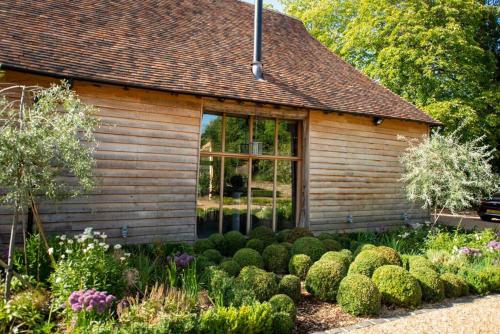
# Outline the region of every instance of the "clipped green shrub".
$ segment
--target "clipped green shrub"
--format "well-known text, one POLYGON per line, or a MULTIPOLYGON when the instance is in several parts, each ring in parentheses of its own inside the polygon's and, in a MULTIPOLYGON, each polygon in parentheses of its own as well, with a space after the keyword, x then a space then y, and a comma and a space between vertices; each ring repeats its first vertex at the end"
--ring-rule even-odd
POLYGON ((304 254, 298 254, 292 256, 289 263, 289 273, 297 276, 301 279, 304 280, 306 277, 307 273, 312 265, 313 265, 313 262, 309 256, 304 254))
POLYGON ((264 243, 264 247, 265 247, 274 243, 277 242, 277 238, 275 234, 272 230, 271 228, 264 226, 260 226, 253 229, 250 233, 250 237, 253 239, 258 239, 263 241, 264 243))
POLYGON ((364 250, 356 256, 355 260, 350 265, 348 273, 351 274, 362 274, 369 277, 372 277, 373 273, 376 269, 380 267, 388 264, 388 263, 385 257, 379 253, 373 250, 364 250))
POLYGON ((407 271, 401 267, 393 265, 385 265, 376 269, 373 275, 372 279, 382 295, 382 302, 389 305, 393 304, 405 307, 416 307, 421 304, 422 296, 422 290, 417 280, 407 271))
POLYGON ((223 234, 219 233, 215 233, 211 235, 210 235, 208 239, 212 243, 214 247, 213 248, 218 250, 221 254, 224 254, 225 252, 225 240, 223 234))
POLYGON ((337 301, 340 307, 346 312, 357 316, 360 315, 376 315, 379 313, 381 305, 381 294, 376 286, 369 277, 359 274, 353 274, 345 277, 340 283, 337 295, 337 301))
POLYGON ((411 270, 424 267, 425 268, 429 268, 433 270, 435 270, 436 269, 432 262, 423 256, 417 255, 413 255, 415 256, 409 256, 408 259, 408 270, 411 270))
POLYGON ((402 266, 402 261, 400 256, 396 250, 392 248, 385 246, 379 246, 373 249, 381 255, 386 259, 388 264, 402 266))
POLYGON ((271 244, 265 248, 262 254, 263 259, 266 270, 279 274, 286 273, 290 257, 287 249, 283 246, 279 244, 271 244))
POLYGON ((344 265, 346 269, 346 271, 350 264, 350 259, 349 255, 346 255, 346 253, 339 252, 333 251, 329 251, 322 255, 323 256, 319 259, 322 260, 332 260, 330 259, 341 261, 344 265))
POLYGON ((201 254, 205 257, 210 261, 214 262, 214 263, 218 264, 222 261, 223 257, 219 251, 215 249, 210 249, 206 250, 201 254))
POLYGON ((316 238, 312 237, 302 237, 293 243, 291 251, 292 255, 303 254, 308 255, 311 259, 311 260, 315 261, 319 260, 322 255, 326 252, 325 246, 323 245, 322 241, 316 238))
POLYGON ((231 256, 236 253, 239 249, 244 248, 247 241, 247 240, 244 235, 237 231, 231 231, 224 234, 225 244, 225 250, 227 255, 231 256))
POLYGON ((209 259, 202 255, 196 257, 196 269, 198 277, 201 277, 204 273, 207 268, 212 266, 216 266, 216 263, 212 261, 209 260, 209 259))
POLYGON ((292 244, 297 240, 300 238, 305 237, 312 237, 314 236, 312 232, 306 228, 300 227, 296 227, 289 231, 290 232, 285 235, 284 241, 292 244))
POLYGON ((353 252, 348 249, 344 249, 340 250, 340 253, 344 254, 349 260, 349 264, 350 263, 354 260, 353 252))
POLYGON ((335 240, 335 239, 332 234, 325 232, 320 233, 317 237, 317 238, 321 240, 325 240, 329 239, 331 240, 335 240))
POLYGON ((276 233, 277 241, 280 243, 284 242, 286 237, 291 231, 291 229, 285 229, 276 233))
POLYGON ((467 295, 469 291, 467 283, 463 278, 458 275, 451 273, 443 273, 440 277, 444 284, 445 296, 448 298, 454 298, 462 296, 467 295))
POLYGON ((241 267, 239 264, 239 263, 232 259, 229 259, 224 261, 220 264, 220 268, 224 271, 229 275, 233 277, 236 277, 239 273, 241 269, 241 267))
POLYGON ((463 277, 467 283, 471 291, 478 294, 483 295, 493 292, 500 292, 500 267, 496 266, 485 266, 478 268, 465 268, 459 271, 459 275, 463 277))
POLYGON ((269 302, 271 306, 275 312, 284 312, 288 313, 295 321, 297 309, 296 308, 294 301, 288 295, 284 294, 277 294, 270 298, 269 302))
POLYGON ((261 254, 264 249, 264 243, 262 240, 258 239, 251 239, 247 241, 245 248, 250 248, 255 250, 259 252, 261 254))
POLYGON ((443 300, 445 296, 445 289, 444 284, 440 277, 438 273, 431 269, 427 267, 418 267, 410 270, 411 275, 417 279, 420 285, 422 292, 422 300, 430 302, 438 302, 443 300))
POLYGON ((206 239, 200 239, 195 242, 193 246, 194 252, 197 254, 201 254, 205 251, 209 249, 214 249, 215 246, 214 245, 210 240, 206 239))
POLYGON ((339 251, 342 249, 342 245, 337 241, 332 239, 325 239, 321 241, 325 247, 326 250, 329 251, 339 251))
POLYGON ((301 296, 301 285, 300 278, 294 275, 287 275, 283 276, 279 283, 278 289, 280 294, 284 294, 290 297, 294 302, 298 302, 300 300, 301 296))
POLYGON ((289 253, 290 254, 291 252, 292 244, 287 242, 281 242, 280 245, 284 246, 287 250, 289 253))
POLYGON ((321 260, 314 263, 309 270, 306 276, 305 285, 307 291, 317 298, 324 301, 335 301, 340 282, 345 275, 345 269, 342 262, 333 260, 325 261, 321 260))
POLYGON ((363 251, 367 250, 371 250, 376 248, 376 246, 372 244, 366 243, 360 245, 355 248, 354 255, 355 257, 363 251))
POLYGON ((233 261, 234 259, 242 268, 246 266, 255 266, 259 268, 264 268, 264 262, 262 256, 256 250, 249 248, 242 248, 235 253, 233 257, 233 261))
POLYGON ((273 314, 272 331, 273 334, 289 334, 293 332, 294 326, 294 322, 292 318, 288 313, 284 312, 278 312, 273 314))
POLYGON ((278 284, 276 279, 275 274, 267 272, 265 270, 258 268, 254 266, 247 266, 242 269, 238 277, 238 281, 241 282, 244 287, 250 289, 255 293, 255 297, 260 301, 267 301, 274 295, 278 292, 278 284))

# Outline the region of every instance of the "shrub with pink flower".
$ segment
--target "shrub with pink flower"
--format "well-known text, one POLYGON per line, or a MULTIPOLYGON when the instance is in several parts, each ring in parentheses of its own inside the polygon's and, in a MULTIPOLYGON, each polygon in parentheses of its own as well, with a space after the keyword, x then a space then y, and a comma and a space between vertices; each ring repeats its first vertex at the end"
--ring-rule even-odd
POLYGON ((98 314, 103 314, 106 310, 110 309, 113 303, 116 299, 114 296, 104 291, 98 291, 94 289, 84 290, 76 291, 72 292, 69 298, 69 302, 71 309, 75 312, 90 312, 94 311, 98 314))
POLYGON ((194 256, 192 256, 186 253, 177 253, 176 255, 167 257, 167 262, 170 264, 175 263, 175 265, 178 269, 182 269, 187 267, 193 260, 194 262, 194 256))
POLYGON ((458 254, 477 257, 482 256, 482 254, 481 250, 468 247, 461 247, 456 250, 457 255, 458 254))
POLYGON ((493 240, 491 241, 487 244, 487 248, 491 250, 500 250, 500 241, 493 240))

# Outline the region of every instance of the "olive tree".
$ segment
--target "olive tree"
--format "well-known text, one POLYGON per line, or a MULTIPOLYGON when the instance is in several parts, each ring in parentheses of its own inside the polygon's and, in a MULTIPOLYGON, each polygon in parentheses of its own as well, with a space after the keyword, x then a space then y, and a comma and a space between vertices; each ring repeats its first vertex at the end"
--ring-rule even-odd
POLYGON ((36 204, 39 199, 59 200, 76 196, 91 189, 93 185, 92 171, 95 164, 93 153, 95 146, 93 131, 97 124, 94 108, 83 103, 65 82, 45 89, 39 87, 15 86, 0 89, 0 203, 13 209, 13 217, 10 240, 5 294, 8 299, 12 269, 12 256, 18 222, 21 216, 28 208, 32 208, 39 233, 43 234, 43 229, 37 213, 36 204))
POLYGON ((457 211, 469 208, 476 204, 484 197, 489 195, 498 188, 498 176, 494 174, 490 163, 494 150, 487 145, 482 144, 483 136, 471 141, 462 142, 458 133, 459 129, 447 135, 443 134, 438 130, 433 131, 431 135, 420 140, 409 140, 401 136, 400 140, 406 140, 409 145, 400 158, 403 168, 403 175, 401 179, 404 185, 407 197, 411 202, 423 203, 423 208, 434 210, 434 224, 445 209, 450 210, 454 215, 457 211))

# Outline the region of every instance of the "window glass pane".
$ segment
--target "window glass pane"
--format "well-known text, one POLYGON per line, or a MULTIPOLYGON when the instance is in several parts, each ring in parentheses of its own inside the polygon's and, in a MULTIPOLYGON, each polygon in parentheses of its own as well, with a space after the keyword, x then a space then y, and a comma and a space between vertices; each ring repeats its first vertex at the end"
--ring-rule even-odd
POLYGON ((297 176, 296 178, 297 162, 293 161, 286 161, 282 160, 278 162, 277 185, 277 201, 276 205, 277 225, 277 231, 295 227, 296 196, 297 176))
POLYGON ((234 230, 239 231, 246 235, 247 206, 248 186, 248 160, 233 158, 225 158, 224 167, 224 193, 223 228, 224 232, 234 230))
POLYGON ((279 120, 278 139, 279 156, 297 156, 298 152, 298 121, 292 120, 279 120))
POLYGON ((272 228, 273 202, 273 191, 274 169, 274 160, 252 160, 252 177, 251 220, 252 225, 251 229, 261 226, 266 226, 272 228))
POLYGON ((221 152, 222 124, 222 115, 210 114, 203 113, 203 116, 201 128, 201 140, 200 147, 201 151, 206 152, 221 152))
POLYGON ((200 161, 198 185, 197 212, 197 228, 198 238, 205 238, 214 233, 219 232, 220 177, 221 158, 217 157, 200 157, 200 161))
POLYGON ((245 154, 249 152, 249 117, 242 117, 226 115, 225 144, 225 152, 234 153, 243 153, 245 154))
POLYGON ((252 153, 258 155, 274 155, 274 141, 275 123, 275 119, 270 119, 258 118, 254 118, 253 139, 253 148, 252 153))

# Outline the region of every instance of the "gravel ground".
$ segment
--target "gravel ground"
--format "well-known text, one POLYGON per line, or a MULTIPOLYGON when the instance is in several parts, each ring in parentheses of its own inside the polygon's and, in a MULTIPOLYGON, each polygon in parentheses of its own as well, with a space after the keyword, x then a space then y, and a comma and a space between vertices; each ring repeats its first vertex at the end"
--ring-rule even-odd
POLYGON ((463 304, 455 304, 450 307, 433 310, 429 312, 406 317, 393 321, 375 325, 366 328, 349 331, 350 334, 390 334, 395 333, 402 334, 406 333, 419 334, 437 333, 442 334, 462 334, 481 334, 479 333, 496 334, 500 333, 500 295, 496 295, 486 298, 479 298, 463 304))

